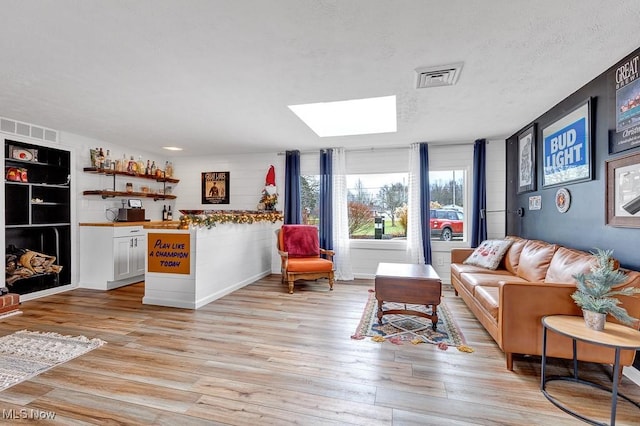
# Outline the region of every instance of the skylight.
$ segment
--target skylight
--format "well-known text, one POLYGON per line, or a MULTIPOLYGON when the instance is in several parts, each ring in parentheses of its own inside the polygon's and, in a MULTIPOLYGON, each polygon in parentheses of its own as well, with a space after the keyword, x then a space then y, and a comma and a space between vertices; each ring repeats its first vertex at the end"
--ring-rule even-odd
POLYGON ((342 101, 295 105, 290 105, 289 108, 320 137, 341 136, 397 132, 396 109, 396 96, 381 97, 342 101))

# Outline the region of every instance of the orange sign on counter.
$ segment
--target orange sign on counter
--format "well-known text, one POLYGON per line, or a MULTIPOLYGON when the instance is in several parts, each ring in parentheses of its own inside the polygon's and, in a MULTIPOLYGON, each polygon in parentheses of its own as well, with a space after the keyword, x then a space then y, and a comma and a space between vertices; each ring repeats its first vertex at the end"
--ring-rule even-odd
POLYGON ((174 274, 190 274, 190 234, 159 233, 148 233, 148 272, 154 272, 174 274))

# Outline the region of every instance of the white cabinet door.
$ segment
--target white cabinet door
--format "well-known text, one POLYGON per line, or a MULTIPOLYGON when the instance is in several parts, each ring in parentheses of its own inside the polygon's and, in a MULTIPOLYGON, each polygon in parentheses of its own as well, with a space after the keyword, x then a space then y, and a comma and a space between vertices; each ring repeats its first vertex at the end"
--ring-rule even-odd
POLYGON ((134 275, 131 267, 134 250, 134 237, 118 237, 113 239, 114 251, 114 280, 119 280, 128 278, 133 275, 134 275))
POLYGON ((133 237, 133 255, 131 258, 131 262, 132 262, 130 266, 133 276, 138 275, 143 275, 145 272, 146 248, 146 237, 143 235, 139 236, 133 237))

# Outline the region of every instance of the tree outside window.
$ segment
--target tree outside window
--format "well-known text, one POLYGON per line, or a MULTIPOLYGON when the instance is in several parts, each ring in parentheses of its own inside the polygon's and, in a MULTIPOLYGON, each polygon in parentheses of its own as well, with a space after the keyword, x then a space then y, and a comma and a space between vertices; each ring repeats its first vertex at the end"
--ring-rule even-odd
POLYGON ((402 207, 406 206, 408 198, 407 173, 388 173, 384 174, 347 175, 349 230, 351 239, 406 239, 406 208, 404 212, 405 220, 401 217, 403 213, 402 207))
POLYGON ((315 175, 302 175, 300 180, 301 188, 301 198, 302 220, 303 224, 319 226, 319 176, 315 175))
MULTIPOLYGON (((408 207, 408 173, 386 173, 375 174, 347 175, 348 207, 348 216, 349 238, 354 239, 380 239, 385 240, 406 239, 408 207)), ((431 216, 429 224, 432 240, 452 241, 465 239, 464 221, 465 177, 465 170, 430 171, 430 182, 431 216)), ((317 226, 319 222, 319 175, 302 175, 301 180, 301 196, 303 223, 317 226)))

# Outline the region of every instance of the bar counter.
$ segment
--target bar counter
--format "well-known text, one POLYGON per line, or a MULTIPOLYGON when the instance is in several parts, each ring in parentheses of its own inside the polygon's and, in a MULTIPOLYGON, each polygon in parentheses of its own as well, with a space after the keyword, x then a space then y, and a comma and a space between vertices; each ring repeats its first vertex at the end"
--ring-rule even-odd
POLYGON ((270 274, 272 267, 272 253, 275 246, 275 231, 281 225, 267 221, 261 221, 252 223, 218 223, 214 226, 208 227, 191 225, 186 229, 169 228, 165 226, 149 224, 144 226, 147 237, 144 304, 158 305, 181 308, 197 309, 221 297, 270 274))

